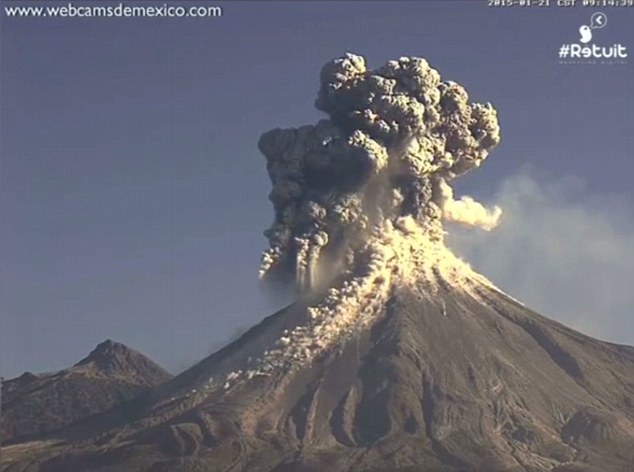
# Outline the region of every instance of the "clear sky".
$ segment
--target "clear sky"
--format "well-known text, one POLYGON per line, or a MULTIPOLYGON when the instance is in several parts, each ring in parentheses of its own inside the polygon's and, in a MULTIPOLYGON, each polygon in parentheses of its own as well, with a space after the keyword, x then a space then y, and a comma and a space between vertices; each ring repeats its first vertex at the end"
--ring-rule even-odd
POLYGON ((499 112, 503 141, 481 169, 464 179, 457 189, 505 208, 505 219, 499 230, 489 233, 456 231, 452 241, 458 251, 508 292, 546 314, 606 340, 634 344, 632 283, 634 279, 634 154, 634 8, 606 9, 609 25, 595 32, 596 43, 626 45, 632 57, 627 64, 560 64, 557 53, 563 43, 579 42, 579 29, 596 10, 587 8, 490 8, 485 0, 430 2, 221 2, 223 17, 202 19, 98 19, 8 18, 1 12, 0 106, 1 110, 0 265, 0 371, 3 376, 60 369, 77 361, 101 341, 110 337, 142 351, 175 373, 192 364, 274 310, 281 304, 260 293, 257 283, 259 256, 267 241, 261 234, 274 216, 267 198, 270 183, 256 145, 259 135, 270 128, 306 125, 322 117, 313 107, 320 67, 328 60, 349 51, 366 56, 371 68, 404 55, 424 56, 447 79, 463 83, 475 101, 491 101, 499 112))

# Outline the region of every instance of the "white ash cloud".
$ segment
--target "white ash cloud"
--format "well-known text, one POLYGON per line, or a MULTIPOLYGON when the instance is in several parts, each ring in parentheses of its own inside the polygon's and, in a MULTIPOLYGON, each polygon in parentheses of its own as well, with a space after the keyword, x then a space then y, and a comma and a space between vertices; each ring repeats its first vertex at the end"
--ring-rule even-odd
POLYGON ((473 264, 474 268, 485 275, 504 290, 538 311, 563 322, 590 335, 615 342, 634 344, 634 326, 631 321, 634 296, 631 286, 634 279, 634 211, 628 203, 631 199, 624 195, 601 194, 590 190, 582 180, 573 177, 555 178, 542 175, 533 170, 525 170, 502 181, 492 198, 504 207, 504 218, 492 234, 465 233, 458 228, 452 228, 448 242, 455 251, 473 264))
POLYGON ((419 226, 430 240, 442 241, 443 233, 441 222, 443 218, 491 229, 499 218, 499 208, 489 211, 470 198, 454 200, 450 184, 457 177, 479 166, 500 140, 496 111, 491 104, 470 103, 466 89, 454 82, 441 80, 440 74, 422 58, 402 57, 374 70, 367 69, 364 57, 348 54, 329 62, 322 68, 316 107, 328 114, 330 118, 300 128, 271 130, 260 137, 259 148, 266 158, 272 189, 270 196, 275 212, 274 223, 266 232, 270 247, 263 255, 260 276, 265 282, 292 283, 300 290, 309 290, 340 274, 357 274, 367 272, 370 263, 376 255, 376 239, 388 221, 397 229, 402 218, 409 218, 419 226))
POLYGON ((440 205, 444 218, 448 221, 465 224, 471 226, 477 227, 486 231, 490 231, 498 225, 502 214, 502 209, 498 206, 489 209, 469 196, 463 196, 458 200, 454 199, 453 189, 441 179, 439 186, 441 195, 440 205))

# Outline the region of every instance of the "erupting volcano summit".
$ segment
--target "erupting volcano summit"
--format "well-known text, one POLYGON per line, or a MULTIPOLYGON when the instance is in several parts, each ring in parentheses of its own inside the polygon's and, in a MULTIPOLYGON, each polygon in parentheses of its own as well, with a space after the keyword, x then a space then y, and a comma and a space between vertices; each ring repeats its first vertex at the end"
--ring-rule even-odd
POLYGON ((295 287, 297 301, 254 327, 241 338, 186 371, 136 399, 38 439, 3 448, 3 472, 51 471, 244 472, 543 472, 631 472, 634 462, 634 348, 595 340, 537 314, 505 294, 455 256, 444 244, 443 221, 455 221, 491 231, 501 218, 501 208, 488 209, 470 197, 453 198, 452 181, 481 164, 500 140, 497 114, 491 104, 471 103, 463 86, 444 80, 423 58, 403 57, 370 71, 361 56, 347 54, 324 65, 316 106, 330 116, 314 125, 266 132, 258 144, 267 161, 275 219, 266 234, 270 247, 263 253, 260 277, 264 287, 295 287))
MULTIPOLYGON (((273 278, 294 281, 300 291, 326 285, 336 276, 365 275, 388 266, 386 248, 394 245, 392 238, 404 239, 420 238, 418 242, 411 241, 412 249, 429 244, 442 244, 441 219, 453 220, 492 229, 502 213, 498 208, 489 211, 468 197, 455 202, 449 182, 481 164, 500 139, 496 110, 489 104, 470 103, 465 89, 454 82, 441 82, 440 74, 423 59, 405 57, 388 63, 376 71, 367 70, 364 58, 349 54, 325 65, 321 73, 321 86, 315 106, 330 115, 330 119, 320 121, 317 125, 285 130, 272 130, 262 136, 258 147, 267 159, 267 166, 273 187, 270 197, 275 209, 275 221, 266 234, 270 242, 270 249, 264 253, 260 276, 265 280, 273 278)), ((407 263, 419 257, 425 263, 425 251, 421 248, 421 255, 400 253, 399 263, 407 263)))

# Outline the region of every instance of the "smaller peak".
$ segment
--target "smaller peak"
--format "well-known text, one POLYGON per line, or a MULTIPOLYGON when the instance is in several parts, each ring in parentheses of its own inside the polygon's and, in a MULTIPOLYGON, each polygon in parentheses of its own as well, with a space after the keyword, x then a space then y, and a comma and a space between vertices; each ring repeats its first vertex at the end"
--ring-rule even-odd
POLYGON ((171 377, 171 375, 146 356, 139 352, 123 344, 107 339, 96 346, 90 354, 76 364, 71 370, 75 372, 88 370, 94 372, 110 376, 114 375, 128 377, 136 382, 140 379, 144 379, 143 382, 152 385, 157 384, 171 377))
POLYGON ((110 339, 107 339, 97 345, 93 352, 100 352, 112 350, 131 350, 127 346, 121 343, 116 342, 110 339))
POLYGON ((102 365, 119 357, 133 353, 131 349, 125 345, 114 341, 110 339, 108 339, 98 344, 87 356, 76 364, 78 366, 87 364, 93 362, 97 363, 97 365, 102 365))
POLYGON ((39 379, 39 376, 29 371, 28 371, 26 372, 25 372, 16 379, 24 382, 28 382, 39 379))

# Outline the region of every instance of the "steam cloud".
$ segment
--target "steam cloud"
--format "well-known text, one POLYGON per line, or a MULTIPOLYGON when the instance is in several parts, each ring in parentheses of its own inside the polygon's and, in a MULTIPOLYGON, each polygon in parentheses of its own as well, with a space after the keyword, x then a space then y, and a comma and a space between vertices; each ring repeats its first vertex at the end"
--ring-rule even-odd
POLYGON ((497 224, 501 214, 500 208, 488 210, 468 196, 454 201, 450 183, 459 176, 480 165, 500 140, 496 110, 489 104, 470 103, 466 90, 457 83, 441 81, 440 74, 422 58, 404 57, 389 62, 377 70, 367 70, 364 57, 347 54, 326 64, 322 69, 316 107, 328 114, 329 118, 301 128, 270 130, 260 138, 259 149, 266 158, 272 189, 269 197, 275 209, 275 220, 266 233, 270 246, 263 254, 260 276, 265 282, 294 283, 301 292, 319 286, 340 274, 358 274, 368 270, 376 254, 376 239, 390 228, 403 228, 403 233, 411 233, 412 221, 430 241, 443 242, 442 219, 459 222, 489 230, 497 224))
POLYGON ((502 212, 501 207, 495 206, 491 211, 469 196, 463 196, 458 200, 454 200, 453 193, 453 189, 445 182, 441 179, 439 188, 441 195, 441 199, 440 206, 443 212, 443 215, 446 220, 479 227, 484 230, 489 231, 496 227, 499 223, 502 212))

